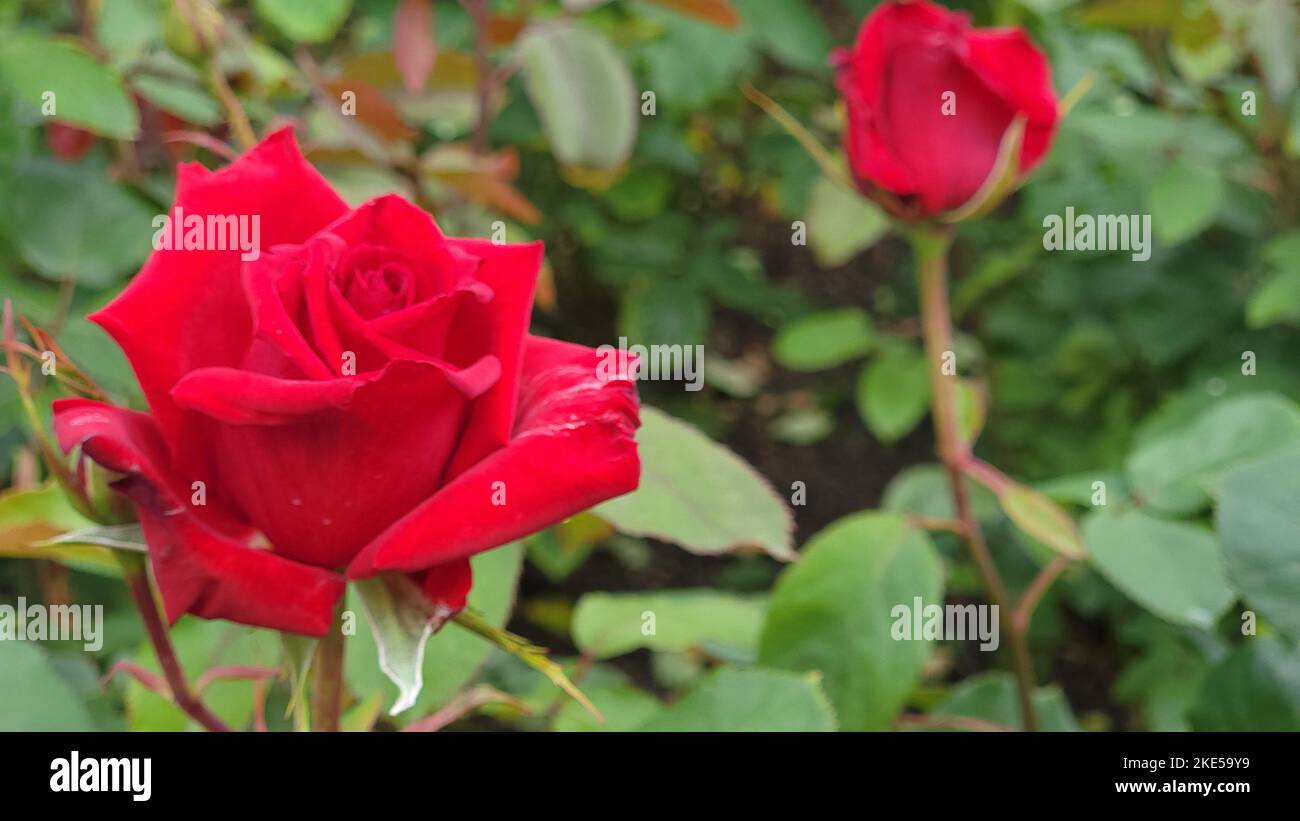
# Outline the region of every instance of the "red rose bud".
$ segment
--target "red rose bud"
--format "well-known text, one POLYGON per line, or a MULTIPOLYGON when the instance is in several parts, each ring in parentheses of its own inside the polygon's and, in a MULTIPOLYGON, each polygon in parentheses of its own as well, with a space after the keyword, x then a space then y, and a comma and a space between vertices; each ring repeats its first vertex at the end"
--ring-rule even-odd
POLYGON ((384 196, 351 210, 301 155, 288 129, 276 132, 225 169, 211 173, 194 163, 180 166, 173 215, 181 242, 160 245, 123 294, 91 317, 115 338, 136 371, 150 414, 77 398, 55 402, 53 423, 63 449, 81 446, 85 455, 124 477, 113 486, 135 502, 169 619, 187 613, 311 635, 325 634, 345 581, 384 572, 406 572, 443 615, 462 610, 471 583, 470 556, 510 542, 636 487, 638 404, 632 381, 600 379, 596 350, 527 334, 534 290, 542 259, 542 244, 514 245, 445 237, 429 215, 397 196, 384 196), (259 224, 259 253, 248 253, 241 225, 259 224))
POLYGON ((1016 171, 1022 177, 1045 156, 1060 116, 1045 55, 1018 29, 972 29, 965 14, 953 12, 926 0, 886 2, 867 17, 851 52, 837 52, 838 85, 847 107, 846 153, 858 187, 899 216, 924 217, 959 208, 973 198, 995 169, 1000 146, 1017 116, 1025 119, 1016 171))

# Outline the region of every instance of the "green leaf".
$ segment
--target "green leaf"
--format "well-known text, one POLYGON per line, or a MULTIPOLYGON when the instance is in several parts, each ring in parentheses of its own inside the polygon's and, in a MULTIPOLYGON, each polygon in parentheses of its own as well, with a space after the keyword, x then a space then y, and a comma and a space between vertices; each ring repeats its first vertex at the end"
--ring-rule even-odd
POLYGON ((1277 273, 1258 288, 1251 296, 1246 309, 1247 324, 1252 328, 1258 328, 1285 321, 1300 322, 1300 231, 1291 231, 1271 240, 1260 254, 1277 273))
POLYGON ((83 286, 102 287, 116 284, 122 275, 138 267, 150 254, 154 212, 141 201, 102 175, 48 158, 33 158, 17 163, 11 183, 16 191, 40 191, 40 197, 6 197, 0 204, 0 232, 4 233, 28 263, 42 276, 56 282, 71 278, 83 286))
POLYGON ((99 6, 96 18, 96 39, 100 45, 109 50, 115 59, 132 59, 144 52, 149 43, 161 40, 163 35, 163 5, 161 0, 119 0, 99 6))
POLYGON ((644 47, 643 52, 649 80, 646 87, 657 92, 659 104, 683 112, 698 109, 714 97, 733 92, 740 74, 754 60, 753 39, 748 31, 730 31, 668 11, 641 5, 636 16, 648 19, 663 31, 663 35, 644 47))
MULTIPOLYGON (((413 707, 395 718, 400 724, 415 720, 448 701, 472 678, 491 652, 491 647, 478 638, 463 631, 444 629, 431 637, 425 646, 422 673, 423 686, 413 707)), ((467 601, 482 617, 497 625, 505 624, 513 603, 523 557, 523 548, 519 542, 473 556, 474 585, 467 601)), ((390 681, 380 669, 378 648, 370 630, 363 626, 353 635, 348 637, 345 655, 345 674, 352 691, 363 696, 378 691, 391 691, 390 681)), ((354 591, 349 591, 348 608, 354 612, 360 607, 354 591)))
POLYGON ((120 575, 120 569, 110 551, 101 546, 77 544, 43 544, 63 533, 91 528, 93 524, 74 509, 59 486, 52 482, 42 487, 22 490, 12 489, 0 495, 0 557, 37 558, 54 560, 82 570, 110 575, 120 575))
POLYGON ((557 525, 534 534, 525 540, 529 562, 555 583, 561 582, 579 568, 602 541, 613 533, 613 528, 604 520, 588 512, 584 512, 574 516, 557 525))
POLYGON ((813 313, 800 318, 782 328, 773 342, 773 354, 778 363, 787 368, 800 371, 815 371, 834 367, 864 356, 871 350, 875 340, 873 326, 866 312, 858 308, 842 308, 813 313))
POLYGON ((90 713, 69 684, 58 673, 46 652, 31 642, 3 639, 0 643, 0 732, 87 732, 95 729, 90 713))
POLYGON ((1284 270, 1265 283, 1252 294, 1246 308, 1246 318, 1248 326, 1252 328, 1260 328, 1281 322, 1300 322, 1300 264, 1293 268, 1284 270))
MULTIPOLYGON (((581 679, 581 688, 605 719, 603 724, 580 704, 566 697, 555 716, 552 729, 559 732, 624 732, 634 730, 660 712, 662 705, 655 696, 635 686, 622 671, 607 665, 598 664, 591 667, 581 679)), ((538 715, 545 715, 556 703, 556 691, 551 683, 539 677, 537 687, 528 692, 525 701, 538 715)))
MULTIPOLYGON (((1011 674, 1003 672, 991 672, 970 677, 958 684, 949 695, 932 713, 939 716, 957 716, 979 719, 1004 727, 1023 730, 1023 725, 1016 684, 1011 674)), ((1054 685, 1035 689, 1032 699, 1041 730, 1057 732, 1079 730, 1068 703, 1060 688, 1054 685)))
POLYGON ((721 668, 703 680, 685 696, 638 728, 642 732, 826 732, 835 730, 834 714, 814 674, 799 674, 759 669, 744 670, 721 668))
MULTIPOLYGON (((956 514, 953 504, 950 480, 946 471, 941 465, 926 464, 910 466, 899 473, 891 480, 884 493, 882 507, 887 510, 937 518, 954 519, 956 514)), ((986 488, 967 477, 962 478, 970 499, 973 513, 981 521, 1000 520, 1002 516, 997 497, 986 488)))
POLYGON ((727 553, 743 548, 758 548, 781 560, 793 559, 792 520, 788 507, 761 476, 735 454, 715 442, 699 430, 656 409, 643 406, 637 439, 642 468, 639 489, 594 508, 592 512, 631 536, 649 536, 678 544, 691 552, 703 555, 727 553))
POLYGON ((222 112, 216 100, 197 86, 176 80, 148 75, 140 75, 133 80, 133 88, 156 107, 192 124, 210 127, 222 122, 222 112))
POLYGON ((1250 604, 1294 639, 1300 636, 1300 499, 1300 449, 1292 448, 1285 452, 1243 465, 1224 476, 1219 488, 1219 502, 1216 514, 1217 528, 1222 542, 1227 576, 1250 604))
POLYGON ((1221 400, 1184 425, 1140 446, 1128 459, 1124 469, 1135 494, 1151 506, 1176 513, 1191 513, 1208 503, 1206 490, 1222 474, 1233 467, 1283 449, 1300 441, 1300 412, 1291 401, 1273 394, 1251 394, 1221 400))
POLYGON ((777 581, 760 643, 759 658, 761 664, 796 671, 821 671, 825 677, 823 684, 844 730, 886 730, 916 683, 930 649, 929 641, 892 639, 893 609, 900 604, 911 606, 915 597, 936 605, 942 602, 942 568, 928 537, 894 513, 862 513, 840 519, 811 539, 798 562, 785 570, 777 581))
POLYGON ((31 33, 23 33, 0 38, 0 86, 7 86, 15 96, 40 110, 42 114, 110 138, 134 139, 139 128, 137 108, 110 67, 98 62, 75 43, 47 38, 31 33), (47 114, 50 101, 55 109, 47 114))
POLYGON ((1073 559, 1083 558, 1086 554, 1086 549, 1073 519, 1062 507, 1040 492, 1012 482, 999 493, 999 500, 1003 510, 1016 526, 1030 536, 1058 553, 1073 559))
POLYGON ((1169 246, 1176 245, 1198 234, 1210 224, 1224 202, 1226 191, 1223 179, 1216 168, 1179 159, 1166 169, 1148 192, 1147 209, 1152 216, 1152 231, 1161 243, 1169 246))
POLYGON ((632 150, 638 125, 640 98, 632 77, 621 56, 602 35, 583 27, 566 23, 556 23, 532 29, 524 35, 518 47, 527 92, 541 120, 555 156, 563 165, 610 171, 623 167, 632 150))
POLYGON ((821 176, 813 183, 807 213, 808 241, 818 264, 825 268, 834 268, 849 262, 862 251, 872 246, 886 234, 890 226, 888 217, 874 204, 862 196, 825 176, 821 176))
POLYGON ((657 277, 639 277, 624 289, 619 316, 620 335, 627 337, 629 344, 655 345, 671 339, 671 344, 690 345, 703 344, 707 334, 711 310, 709 299, 695 283, 686 280, 657 277))
POLYGON ((574 642, 585 654, 598 658, 610 658, 641 648, 665 651, 685 651, 710 643, 744 649, 756 648, 766 609, 764 597, 742 596, 705 589, 632 593, 588 593, 579 600, 573 614, 572 630, 574 642))
POLYGON ((258 13, 293 41, 301 43, 324 43, 333 38, 350 13, 353 0, 255 0, 254 6, 258 13))
POLYGON ((859 375, 856 394, 857 409, 868 429, 883 442, 892 443, 911 432, 924 417, 928 410, 930 394, 927 364, 922 353, 916 346, 901 343, 889 345, 871 360, 859 375))
POLYGON ((1099 511, 1087 516, 1084 527, 1088 549, 1093 562, 1107 579, 1148 610, 1169 621, 1209 629, 1236 597, 1226 582, 1217 544, 1212 534, 1201 526, 1158 519, 1137 510, 1116 514, 1099 511))
POLYGON ((745 26, 750 29, 761 47, 779 61, 791 67, 823 74, 829 70, 828 56, 832 46, 831 36, 818 14, 806 0, 734 0, 745 26))
POLYGON ((1200 697, 1191 714, 1193 729, 1205 732, 1231 731, 1248 732, 1300 732, 1300 654, 1272 635, 1246 639, 1210 671, 1202 685, 1200 697))

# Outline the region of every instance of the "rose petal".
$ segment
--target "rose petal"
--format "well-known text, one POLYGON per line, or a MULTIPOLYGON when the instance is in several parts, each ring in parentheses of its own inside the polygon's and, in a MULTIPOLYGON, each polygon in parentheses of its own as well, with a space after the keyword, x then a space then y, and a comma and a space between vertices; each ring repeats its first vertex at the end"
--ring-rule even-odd
POLYGON ((253 626, 322 637, 329 629, 335 607, 346 586, 339 574, 295 562, 266 550, 260 550, 222 536, 199 523, 195 517, 186 514, 164 515, 142 506, 140 519, 168 620, 173 623, 186 612, 208 619, 222 619, 253 626))
POLYGON ((291 423, 305 416, 331 410, 342 410, 352 402, 357 391, 368 385, 400 379, 397 370, 409 376, 423 369, 436 372, 466 399, 473 399, 485 392, 494 382, 499 371, 499 364, 491 357, 484 357, 468 368, 458 369, 444 363, 427 360, 407 364, 425 366, 402 368, 395 361, 379 372, 362 377, 321 380, 292 380, 231 368, 204 368, 191 372, 179 381, 172 392, 173 399, 182 407, 231 425, 275 425, 291 423))
POLYGON ((469 273, 467 266, 472 269, 473 263, 455 255, 432 217, 426 212, 398 195, 388 194, 369 200, 327 228, 328 232, 340 238, 347 248, 369 245, 386 248, 418 265, 421 274, 415 296, 417 303, 452 290, 469 273))
POLYGON ((315 635, 325 634, 344 584, 341 576, 297 563, 250 545, 254 532, 221 514, 218 496, 210 493, 201 507, 188 504, 189 483, 170 472, 166 448, 151 416, 79 398, 54 402, 54 427, 61 447, 69 451, 80 444, 84 454, 110 470, 126 475, 113 486, 135 500, 167 616, 172 623, 187 611, 204 618, 221 618, 246 624, 315 635))
POLYGON ((1027 173, 1042 159, 1050 145, 1059 120, 1059 110, 1050 75, 1050 65, 1041 50, 1019 29, 974 30, 968 35, 969 62, 987 83, 1009 101, 1018 112, 1026 116, 1026 127, 1020 158, 1020 172, 1027 173))
POLYGON ((446 617, 461 611, 465 608, 468 594, 472 588, 473 576, 470 560, 466 558, 435 565, 424 572, 420 581, 421 587, 426 597, 446 617))
POLYGON ((927 2, 906 3, 887 3, 880 6, 866 19, 851 53, 836 56, 839 65, 838 84, 846 102, 848 132, 846 136, 847 152, 855 173, 894 193, 911 194, 917 189, 912 170, 895 153, 885 102, 886 61, 894 44, 905 41, 915 48, 930 31, 946 31, 956 38, 965 28, 965 18, 927 2))
POLYGON ((890 70, 908 81, 890 83, 883 89, 884 131, 894 153, 911 172, 924 211, 931 213, 956 207, 966 202, 980 187, 994 166, 1001 141, 1015 114, 1010 105, 993 92, 963 60, 959 43, 952 42, 921 49, 914 44, 898 43, 891 49, 890 70), (955 94, 956 115, 944 115, 941 105, 946 91, 955 94))
POLYGON ((494 295, 490 302, 468 302, 462 305, 454 320, 445 357, 449 362, 459 365, 485 354, 495 355, 501 366, 501 375, 496 384, 476 401, 449 471, 449 477, 455 477, 509 441, 515 422, 522 353, 528 333, 534 293, 545 249, 541 242, 511 245, 497 245, 484 240, 455 239, 449 241, 457 250, 483 260, 477 271, 477 279, 491 289, 494 295))
POLYGON ((529 336, 522 359, 518 419, 511 443, 456 477, 424 503, 383 532, 356 557, 348 568, 349 578, 362 578, 383 570, 414 571, 475 554, 526 535, 636 487, 640 470, 634 438, 638 409, 634 384, 627 380, 602 381, 597 377, 598 353, 592 348, 529 336))
MULTIPOLYGON (((181 439, 181 415, 168 393, 184 373, 200 367, 240 364, 250 341, 251 320, 240 283, 240 251, 155 251, 139 274, 113 302, 90 317, 113 336, 130 360, 164 439, 175 452, 181 439)), ((229 166, 211 174, 186 165, 179 170, 175 205, 189 215, 260 216, 260 245, 266 249, 278 243, 301 242, 348 210, 331 186, 302 158, 290 129, 276 131, 229 166)))
POLYGON ((245 369, 286 378, 330 379, 340 374, 340 363, 335 362, 333 371, 308 341, 295 320, 301 309, 304 299, 301 267, 303 263, 292 255, 283 253, 267 253, 260 260, 244 265, 243 284, 253 318, 253 342, 242 364, 245 369))
POLYGON ((499 366, 487 356, 473 367, 459 371, 427 362, 394 361, 371 377, 322 381, 291 381, 220 368, 197 370, 179 383, 174 393, 179 405, 204 413, 208 421, 204 433, 210 440, 218 485, 235 502, 242 517, 262 531, 280 553, 297 561, 328 568, 341 567, 379 532, 433 494, 439 486, 473 396, 494 382, 499 366))

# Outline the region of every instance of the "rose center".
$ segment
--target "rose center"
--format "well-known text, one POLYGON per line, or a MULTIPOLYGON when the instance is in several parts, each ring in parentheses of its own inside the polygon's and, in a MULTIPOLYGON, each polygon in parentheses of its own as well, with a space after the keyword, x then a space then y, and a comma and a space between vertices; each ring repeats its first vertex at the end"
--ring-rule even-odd
POLYGON ((373 319, 406 307, 412 303, 414 292, 414 275, 408 267, 400 263, 389 261, 373 266, 347 269, 336 275, 336 285, 344 298, 365 320, 373 319))

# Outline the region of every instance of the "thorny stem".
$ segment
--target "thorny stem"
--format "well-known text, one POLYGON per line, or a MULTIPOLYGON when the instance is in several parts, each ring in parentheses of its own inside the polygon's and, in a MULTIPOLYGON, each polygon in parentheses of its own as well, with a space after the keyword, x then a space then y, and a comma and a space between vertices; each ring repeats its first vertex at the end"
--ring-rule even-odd
POLYGON ((1072 561, 1068 556, 1060 555, 1042 568, 1022 595, 1012 615, 1012 622, 1022 632, 1027 631, 1034 611, 1038 603, 1060 574, 1070 567, 1072 561))
POLYGON ((342 604, 341 600, 332 620, 329 632, 320 640, 317 649, 311 711, 316 730, 326 732, 339 732, 343 695, 343 677, 344 637, 342 631, 342 604))
POLYGON ((930 378, 932 411, 938 454, 948 474, 955 511, 990 600, 997 606, 1003 626, 1009 635, 1024 730, 1037 731, 1038 723, 1032 700, 1034 679, 1025 633, 1008 608, 1009 597, 973 511, 964 478, 965 467, 971 460, 970 448, 959 430, 954 375, 944 375, 943 366, 946 355, 953 350, 953 336, 948 294, 947 254, 952 240, 951 228, 938 229, 918 229, 911 237, 916 255, 921 301, 922 328, 930 378))
POLYGON ((121 564, 125 581, 143 621, 168 685, 174 703, 207 730, 215 732, 229 732, 230 728, 212 713, 190 690, 160 615, 148 578, 143 558, 133 555, 125 555, 120 551, 115 551, 121 564))

